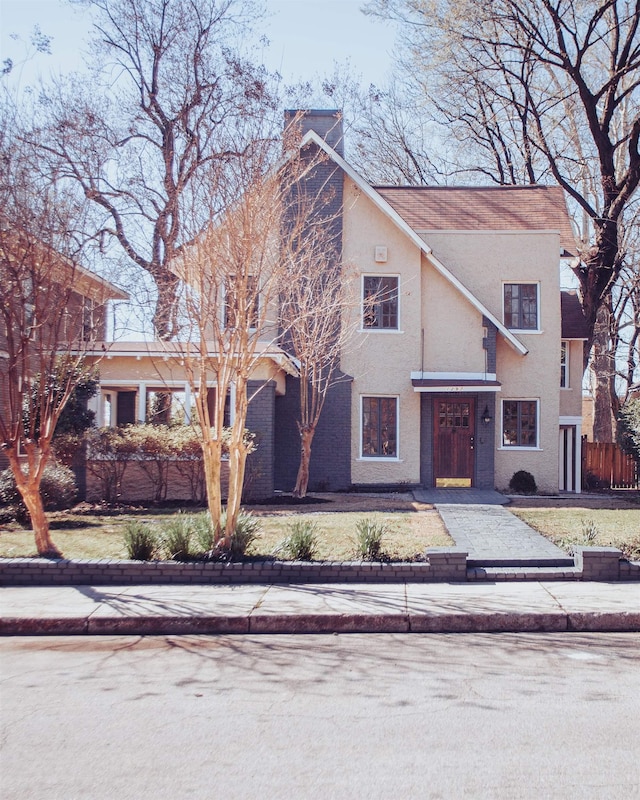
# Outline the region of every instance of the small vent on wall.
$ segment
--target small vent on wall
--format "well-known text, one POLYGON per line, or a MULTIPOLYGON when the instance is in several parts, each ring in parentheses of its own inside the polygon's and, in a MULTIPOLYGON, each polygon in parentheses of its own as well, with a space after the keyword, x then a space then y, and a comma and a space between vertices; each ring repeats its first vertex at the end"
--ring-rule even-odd
POLYGON ((383 263, 387 262, 387 246, 375 246, 375 261, 378 263, 383 263))

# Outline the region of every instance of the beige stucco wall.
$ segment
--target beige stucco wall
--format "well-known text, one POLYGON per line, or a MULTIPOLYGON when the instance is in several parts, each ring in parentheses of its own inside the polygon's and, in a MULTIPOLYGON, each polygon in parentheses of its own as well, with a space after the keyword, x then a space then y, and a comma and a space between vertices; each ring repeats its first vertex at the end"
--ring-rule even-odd
MULTIPOLYGON (((351 417, 354 434, 352 448, 352 478, 354 483, 420 482, 420 399, 411 384, 411 372, 485 372, 481 313, 433 267, 428 258, 365 196, 346 179, 345 190, 344 258, 361 274, 387 274, 400 276, 400 331, 394 332, 356 331, 352 346, 343 358, 342 368, 354 377, 351 417), (361 397, 375 394, 399 397, 399 444, 397 461, 361 459, 361 397), (387 247, 387 263, 375 263, 374 247, 387 247), (424 350, 421 354, 421 332, 424 328, 424 350)), ((553 232, 512 234, 508 233, 432 232, 423 236, 439 260, 478 298, 499 321, 503 319, 503 283, 539 283, 540 331, 515 334, 530 352, 523 357, 498 334, 497 377, 503 388, 498 394, 495 466, 496 486, 505 490, 513 473, 524 468, 533 474, 542 493, 558 490, 558 419, 560 411, 560 361, 559 235, 553 232), (501 399, 536 399, 539 404, 539 448, 502 448, 501 399)), ((359 275, 353 282, 351 322, 358 321, 361 284, 359 275)))
POLYGON ((558 489, 558 419, 560 412, 560 360, 559 347, 561 327, 559 284, 559 235, 554 233, 466 233, 431 233, 427 241, 437 256, 488 309, 499 320, 503 320, 503 283, 539 283, 539 332, 524 332, 515 334, 530 352, 523 357, 498 334, 496 376, 502 385, 497 404, 495 479, 497 488, 506 489, 512 474, 521 468, 532 473, 541 492, 555 493, 558 489), (502 447, 502 400, 538 400, 539 416, 539 449, 502 447))
POLYGON ((342 361, 342 369, 354 377, 351 414, 352 430, 352 479, 354 483, 418 483, 420 470, 419 432, 420 408, 419 395, 412 389, 410 373, 420 369, 421 315, 421 266, 420 251, 347 179, 345 183, 345 215, 343 237, 343 257, 356 273, 351 285, 353 302, 347 314, 348 324, 354 333, 342 361), (399 405, 398 459, 361 459, 361 397, 370 395, 397 396, 399 405), (362 331, 360 324, 361 274, 399 275, 399 331, 362 331), (387 263, 376 263, 374 255, 375 246, 387 247, 387 263))

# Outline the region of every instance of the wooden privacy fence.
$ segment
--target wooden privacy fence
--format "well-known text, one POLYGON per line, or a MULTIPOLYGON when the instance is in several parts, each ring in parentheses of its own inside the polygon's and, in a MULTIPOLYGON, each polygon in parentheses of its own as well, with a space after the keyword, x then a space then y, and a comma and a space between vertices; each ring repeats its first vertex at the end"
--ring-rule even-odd
POLYGON ((635 489, 640 488, 640 473, 637 462, 614 443, 591 442, 583 440, 582 448, 583 462, 583 479, 587 488, 606 487, 618 489, 635 489))

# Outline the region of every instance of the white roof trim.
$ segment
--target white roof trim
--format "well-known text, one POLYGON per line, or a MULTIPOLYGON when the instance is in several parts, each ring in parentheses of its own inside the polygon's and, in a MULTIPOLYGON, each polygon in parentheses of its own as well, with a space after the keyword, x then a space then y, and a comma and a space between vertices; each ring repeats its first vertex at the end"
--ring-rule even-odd
POLYGON ((501 323, 446 267, 433 253, 430 247, 421 238, 377 191, 372 187, 337 153, 315 131, 309 130, 301 140, 301 148, 312 141, 319 147, 333 160, 370 200, 413 242, 428 259, 435 269, 459 291, 479 312, 490 320, 509 344, 522 355, 526 355, 529 351, 515 336, 512 332, 501 323))

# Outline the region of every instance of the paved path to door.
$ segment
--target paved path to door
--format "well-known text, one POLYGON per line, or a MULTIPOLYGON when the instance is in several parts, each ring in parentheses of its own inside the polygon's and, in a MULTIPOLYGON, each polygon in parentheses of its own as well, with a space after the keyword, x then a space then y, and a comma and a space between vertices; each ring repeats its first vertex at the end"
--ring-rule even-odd
POLYGON ((570 566, 574 561, 563 551, 514 515, 503 506, 510 501, 498 492, 473 489, 418 489, 413 492, 416 500, 434 505, 457 546, 466 549, 469 555, 469 566, 570 566))

